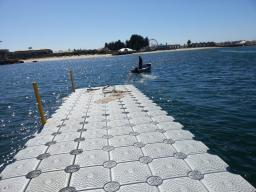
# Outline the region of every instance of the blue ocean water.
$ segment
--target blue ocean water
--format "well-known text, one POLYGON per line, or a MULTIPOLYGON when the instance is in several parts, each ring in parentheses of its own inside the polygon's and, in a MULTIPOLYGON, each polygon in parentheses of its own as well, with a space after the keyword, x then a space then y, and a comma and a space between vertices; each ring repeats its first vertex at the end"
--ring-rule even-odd
POLYGON ((224 48, 190 51, 170 52, 152 53, 143 55, 144 61, 153 63, 152 74, 132 75, 127 72, 138 62, 138 55, 132 55, 86 59, 55 61, 49 61, 0 66, 0 168, 0 172, 5 165, 13 161, 13 156, 24 147, 25 142, 36 132, 40 129, 40 125, 32 85, 32 81, 39 82, 40 91, 46 113, 48 117, 60 106, 63 98, 71 93, 67 72, 68 68, 73 70, 77 87, 83 87, 129 83, 133 84, 173 116, 195 135, 197 139, 202 141, 210 148, 210 152, 218 155, 230 165, 231 171, 240 174, 256 187, 256 57, 256 47, 242 47, 240 48, 224 48))

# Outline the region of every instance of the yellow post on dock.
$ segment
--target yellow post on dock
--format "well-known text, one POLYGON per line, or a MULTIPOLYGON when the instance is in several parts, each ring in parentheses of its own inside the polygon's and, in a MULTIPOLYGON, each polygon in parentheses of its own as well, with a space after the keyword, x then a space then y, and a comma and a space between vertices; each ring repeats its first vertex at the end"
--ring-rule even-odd
POLYGON ((42 125, 44 125, 46 122, 46 118, 45 118, 42 104, 41 99, 39 93, 38 86, 36 82, 33 82, 34 93, 35 93, 36 98, 38 107, 39 113, 41 120, 42 125))
POLYGON ((72 70, 69 70, 69 75, 71 83, 72 92, 75 92, 75 85, 74 81, 73 74, 72 70))

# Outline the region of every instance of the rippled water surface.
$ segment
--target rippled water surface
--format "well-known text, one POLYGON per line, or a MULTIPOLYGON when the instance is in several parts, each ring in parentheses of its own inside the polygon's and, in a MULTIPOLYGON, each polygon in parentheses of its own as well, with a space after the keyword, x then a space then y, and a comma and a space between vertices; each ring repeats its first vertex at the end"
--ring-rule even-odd
POLYGON ((166 111, 173 116, 195 135, 197 139, 202 141, 209 147, 211 152, 220 156, 230 165, 233 172, 240 174, 256 186, 256 61, 256 47, 245 47, 241 48, 214 49, 191 51, 153 53, 143 55, 144 61, 153 63, 152 73, 147 75, 129 75, 128 72, 138 60, 136 55, 87 59, 44 62, 0 66, 0 171, 7 164, 11 162, 15 154, 23 147, 25 143, 40 127, 32 87, 32 81, 38 81, 44 106, 48 118, 61 104, 62 98, 70 94, 70 88, 67 73, 68 68, 73 70, 77 86, 82 87, 128 83, 133 84, 162 107, 166 111))

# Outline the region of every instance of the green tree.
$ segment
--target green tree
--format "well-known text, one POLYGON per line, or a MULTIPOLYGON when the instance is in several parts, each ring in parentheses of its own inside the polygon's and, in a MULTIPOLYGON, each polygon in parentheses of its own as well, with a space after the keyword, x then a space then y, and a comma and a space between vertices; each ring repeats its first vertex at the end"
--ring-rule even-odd
POLYGON ((188 40, 187 42, 187 46, 190 47, 191 47, 191 40, 188 40))
POLYGON ((118 40, 118 41, 107 43, 105 43, 105 48, 108 48, 110 50, 114 50, 115 51, 125 47, 125 43, 121 42, 123 41, 118 40))
POLYGON ((126 41, 126 45, 127 47, 138 51, 139 50, 142 48, 143 48, 149 45, 149 41, 147 37, 145 38, 142 37, 142 36, 135 34, 133 34, 130 38, 130 40, 126 41))

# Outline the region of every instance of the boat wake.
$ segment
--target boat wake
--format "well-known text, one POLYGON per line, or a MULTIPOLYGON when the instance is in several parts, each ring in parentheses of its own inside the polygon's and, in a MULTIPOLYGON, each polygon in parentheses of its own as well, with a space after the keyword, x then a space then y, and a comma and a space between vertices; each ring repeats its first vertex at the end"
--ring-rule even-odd
POLYGON ((136 81, 140 83, 143 83, 148 80, 153 80, 157 78, 158 77, 153 75, 147 74, 142 74, 144 73, 139 74, 135 74, 137 75, 130 73, 128 76, 126 83, 128 83, 132 81, 136 81))

